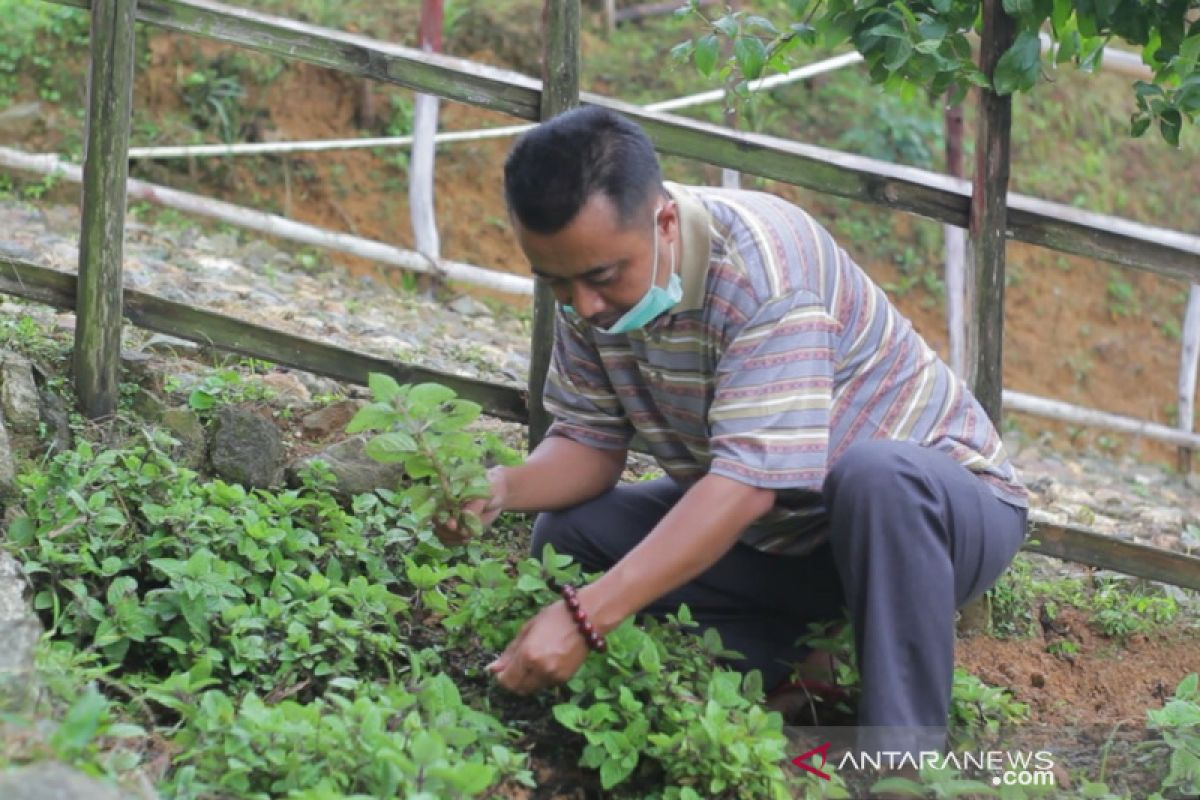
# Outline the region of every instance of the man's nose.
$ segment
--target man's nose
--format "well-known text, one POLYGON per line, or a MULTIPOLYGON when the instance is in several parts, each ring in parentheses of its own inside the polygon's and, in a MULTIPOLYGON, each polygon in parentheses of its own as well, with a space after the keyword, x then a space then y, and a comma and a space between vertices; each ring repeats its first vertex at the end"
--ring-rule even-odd
POLYGON ((577 284, 572 289, 572 304, 578 313, 587 318, 604 312, 609 308, 600 293, 589 287, 577 284))

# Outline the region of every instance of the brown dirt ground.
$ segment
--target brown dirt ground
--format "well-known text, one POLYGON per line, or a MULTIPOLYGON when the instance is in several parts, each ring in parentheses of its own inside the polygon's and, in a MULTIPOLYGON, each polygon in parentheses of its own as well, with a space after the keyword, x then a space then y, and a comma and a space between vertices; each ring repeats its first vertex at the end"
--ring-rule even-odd
POLYGON ((1165 699, 1173 696, 1179 681, 1200 666, 1200 639, 1194 635, 1176 636, 1168 632, 1155 636, 1135 635, 1123 644, 1095 633, 1078 611, 1063 612, 1068 631, 1065 637, 1056 636, 1003 640, 980 634, 959 642, 956 661, 989 684, 1009 687, 1017 699, 1029 705, 1033 721, 1048 725, 1112 725, 1118 723, 1145 723, 1145 709, 1160 707, 1165 699), (1078 652, 1069 658, 1048 653, 1047 645, 1064 638, 1078 646, 1078 652))

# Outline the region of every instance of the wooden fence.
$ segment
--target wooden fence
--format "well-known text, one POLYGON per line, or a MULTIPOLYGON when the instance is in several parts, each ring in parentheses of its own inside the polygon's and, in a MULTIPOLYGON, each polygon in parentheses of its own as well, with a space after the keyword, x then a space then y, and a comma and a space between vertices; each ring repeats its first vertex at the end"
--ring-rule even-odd
MULTIPOLYGON (((0 257, 0 290, 77 311, 76 362, 88 366, 76 383, 84 410, 94 416, 112 412, 116 398, 119 333, 123 315, 137 325, 344 380, 363 382, 368 371, 386 371, 401 380, 438 380, 482 404, 490 414, 529 422, 534 442, 547 425, 539 394, 549 360, 551 301, 544 293, 536 297, 530 387, 528 393, 360 354, 121 288, 121 269, 133 40, 134 20, 402 86, 534 121, 547 118, 579 102, 609 107, 640 123, 660 151, 930 218, 969 229, 976 277, 973 332, 977 343, 973 386, 994 420, 1000 417, 1004 242, 1009 238, 1200 283, 1200 238, 1007 193, 1010 100, 981 92, 981 127, 975 183, 766 136, 741 133, 579 91, 579 0, 547 0, 544 80, 540 82, 515 73, 202 0, 50 0, 94 11, 79 278, 0 257)), ((1030 550, 1200 590, 1200 558, 1113 539, 1077 527, 1051 524, 1035 513, 1042 524, 1030 550)), ((985 0, 982 63, 988 69, 1012 35, 999 0, 985 0)))

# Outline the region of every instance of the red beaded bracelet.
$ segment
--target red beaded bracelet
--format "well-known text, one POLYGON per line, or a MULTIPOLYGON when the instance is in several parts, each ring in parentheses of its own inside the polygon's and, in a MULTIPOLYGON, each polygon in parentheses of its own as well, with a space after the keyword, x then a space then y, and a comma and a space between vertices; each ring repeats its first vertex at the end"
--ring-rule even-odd
POLYGON ((597 631, 588 619, 586 611, 581 607, 575 587, 569 584, 565 584, 560 587, 560 592, 580 632, 586 641, 590 649, 602 653, 607 650, 607 644, 605 638, 597 631))

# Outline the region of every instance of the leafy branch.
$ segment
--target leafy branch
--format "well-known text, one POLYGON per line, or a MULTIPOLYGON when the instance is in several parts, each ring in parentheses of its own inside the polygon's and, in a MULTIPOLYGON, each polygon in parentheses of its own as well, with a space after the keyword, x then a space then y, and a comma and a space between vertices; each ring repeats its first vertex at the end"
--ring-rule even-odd
POLYGON ((934 97, 949 92, 951 102, 959 102, 972 86, 991 88, 1001 95, 1030 90, 1055 66, 1069 62, 1089 73, 1099 68, 1105 47, 1116 38, 1141 48, 1142 59, 1153 72, 1153 80, 1133 83, 1136 108, 1131 117, 1131 136, 1142 136, 1155 121, 1164 140, 1177 147, 1184 121, 1200 118, 1200 1, 1144 4, 1111 0, 1004 0, 1003 7, 1016 24, 1016 40, 1000 59, 990 80, 975 64, 969 34, 981 32, 981 0, 864 0, 777 0, 771 6, 778 21, 742 10, 709 17, 695 0, 690 0, 675 13, 703 20, 703 32, 673 48, 675 58, 692 62, 703 76, 736 81, 735 95, 748 98, 748 83, 771 71, 785 72, 791 65, 790 57, 799 45, 832 48, 850 44, 863 55, 871 81, 893 89, 906 84, 924 88, 934 97), (1045 28, 1054 46, 1043 57, 1040 33, 1045 28), (733 42, 726 55, 722 56, 721 39, 733 42))

